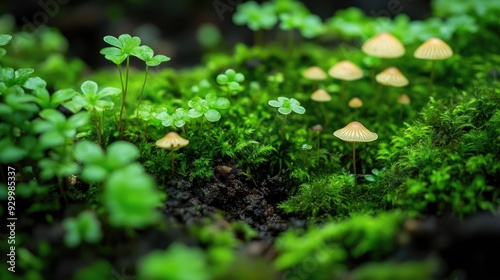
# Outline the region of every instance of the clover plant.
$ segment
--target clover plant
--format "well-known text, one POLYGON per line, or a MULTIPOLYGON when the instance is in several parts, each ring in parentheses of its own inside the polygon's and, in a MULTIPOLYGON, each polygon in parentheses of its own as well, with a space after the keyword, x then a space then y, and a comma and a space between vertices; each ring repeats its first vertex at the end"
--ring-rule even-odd
POLYGON ((68 218, 63 221, 63 226, 66 232, 64 238, 64 242, 68 247, 73 248, 78 246, 84 241, 88 243, 97 243, 101 240, 102 236, 101 225, 94 212, 88 211, 82 211, 77 217, 73 218, 68 218))
POLYGON ((128 34, 122 34, 117 38, 113 36, 105 36, 104 41, 113 46, 104 48, 101 51, 105 58, 117 65, 119 73, 122 90, 122 101, 118 123, 118 129, 120 138, 123 138, 124 129, 123 120, 123 115, 125 107, 129 80, 130 56, 134 56, 140 59, 146 63, 146 71, 144 81, 141 88, 140 99, 138 105, 141 103, 145 85, 147 80, 149 66, 157 66, 162 62, 170 60, 169 57, 162 55, 155 55, 152 49, 145 45, 140 46, 141 42, 140 38, 135 36, 133 37, 128 34), (123 74, 121 65, 125 60, 126 62, 125 77, 123 74))
POLYGON ((6 55, 6 51, 3 47, 2 49, 1 46, 5 46, 6 45, 11 41, 12 37, 11 35, 7 34, 0 34, 0 58, 6 55))
POLYGON ((98 183, 103 181, 110 176, 111 173, 127 166, 133 162, 139 155, 139 151, 136 146, 128 142, 122 141, 117 141, 108 146, 106 153, 96 144, 86 140, 82 140, 75 144, 73 152, 75 159, 83 164, 80 177, 84 180, 90 183, 98 183))
POLYGON ((109 97, 117 95, 121 92, 120 89, 112 87, 106 87, 99 90, 96 82, 88 80, 82 83, 81 88, 81 93, 79 93, 70 101, 64 104, 66 107, 73 112, 79 112, 83 108, 90 112, 94 124, 96 128, 96 132, 98 144, 102 146, 103 122, 103 111, 113 109, 114 103, 109 97))
POLYGON ((243 88, 239 85, 245 80, 245 76, 241 73, 239 73, 232 69, 227 69, 224 74, 219 74, 216 79, 217 83, 222 86, 224 86, 224 90, 229 92, 231 93, 235 93, 240 92, 243 88))
POLYGON ((177 108, 173 114, 169 115, 167 111, 166 110, 159 113, 154 116, 161 121, 163 126, 167 127, 171 127, 182 128, 185 135, 186 132, 184 127, 187 121, 189 121, 191 118, 188 112, 183 108, 177 108))
POLYGON ((171 59, 170 58, 164 55, 154 55, 154 51, 148 46, 144 45, 138 47, 133 50, 133 55, 144 61, 146 64, 144 80, 141 89, 139 100, 137 107, 139 107, 142 101, 144 90, 146 83, 150 66, 157 66, 163 62, 169 61, 171 59))
POLYGON ((236 11, 233 16, 233 22, 237 25, 246 25, 254 32, 255 38, 254 43, 258 45, 262 44, 263 39, 262 36, 262 30, 268 30, 272 28, 276 24, 278 19, 275 13, 273 5, 270 3, 266 2, 259 5, 256 1, 248 1, 238 5, 236 11))
POLYGON ((282 129, 280 133, 281 137, 283 137, 283 135, 287 119, 287 116, 292 112, 294 112, 298 114, 304 114, 306 111, 304 107, 300 106, 300 102, 297 100, 293 98, 282 97, 278 97, 277 100, 270 100, 268 101, 268 105, 277 108, 279 113, 284 115, 284 119, 282 129))
MULTIPOLYGON (((162 194, 156 189, 156 185, 152 177, 145 173, 144 168, 137 163, 133 163, 111 173, 104 186, 104 195, 103 200, 106 207, 109 212, 109 220, 112 225, 131 228, 142 228, 153 223, 158 221, 161 216, 157 208, 161 207, 161 202, 163 198, 162 194)), ((115 156, 116 161, 120 158, 115 156)))
MULTIPOLYGON (((205 96, 205 100, 199 97, 195 97, 188 102, 188 106, 191 108, 188 112, 189 117, 194 118, 198 118, 204 116, 207 121, 212 122, 217 122, 221 117, 219 110, 226 109, 230 108, 230 101, 226 98, 222 97, 218 97, 211 93, 210 93, 205 96)), ((202 125, 202 121, 200 125, 202 125)))

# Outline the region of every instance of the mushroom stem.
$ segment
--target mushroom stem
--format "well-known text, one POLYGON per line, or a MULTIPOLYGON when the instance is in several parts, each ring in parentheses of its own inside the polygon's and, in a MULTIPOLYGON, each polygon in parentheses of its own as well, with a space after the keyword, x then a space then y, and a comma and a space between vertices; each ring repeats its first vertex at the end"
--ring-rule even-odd
POLYGON ((431 68, 429 84, 429 96, 432 96, 433 90, 433 86, 434 72, 435 64, 435 60, 432 60, 431 63, 431 68))
POLYGON ((320 102, 320 106, 325 120, 325 126, 328 126, 329 122, 328 121, 326 110, 324 106, 323 102, 320 102))
POLYGON ((342 80, 341 83, 341 90, 340 97, 341 103, 344 103, 345 97, 345 80, 342 80))
POLYGON ((356 168, 355 153, 355 143, 357 142, 353 142, 353 163, 354 177, 356 182, 357 173, 356 172, 356 168))
POLYGON ((170 152, 171 158, 171 162, 172 176, 174 175, 174 150, 173 148, 170 152))

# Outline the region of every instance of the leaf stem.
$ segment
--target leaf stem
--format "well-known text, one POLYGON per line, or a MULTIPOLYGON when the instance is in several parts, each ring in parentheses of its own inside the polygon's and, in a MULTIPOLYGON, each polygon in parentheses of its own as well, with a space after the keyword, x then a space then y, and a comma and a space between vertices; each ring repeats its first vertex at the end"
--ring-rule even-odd
MULTIPOLYGON (((140 107, 142 100, 145 87, 148 75, 149 67, 147 64, 146 66, 144 80, 142 85, 139 99, 138 106, 137 104, 137 109, 140 107)), ((136 118, 138 114, 138 109, 137 111, 136 109, 136 118)))
MULTIPOLYGON (((119 133, 120 139, 123 139, 124 126, 123 121, 123 113, 126 101, 127 92, 128 88, 129 73, 130 63, 130 58, 131 57, 127 56, 126 63, 125 83, 123 87, 123 93, 122 91, 123 96, 122 101, 120 112, 119 121, 119 133)), ((123 85, 123 81, 122 84, 123 85)))

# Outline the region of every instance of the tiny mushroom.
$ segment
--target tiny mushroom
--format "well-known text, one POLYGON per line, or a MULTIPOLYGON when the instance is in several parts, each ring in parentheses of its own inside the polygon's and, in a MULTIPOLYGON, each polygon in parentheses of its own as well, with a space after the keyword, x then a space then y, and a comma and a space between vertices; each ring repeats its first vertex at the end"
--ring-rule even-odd
POLYGON ((363 103, 361 99, 357 97, 355 97, 351 99, 348 104, 349 107, 354 109, 361 108, 363 105, 363 103))
POLYGON ((411 101, 410 102, 410 97, 406 94, 402 94, 398 96, 397 101, 399 104, 404 105, 409 105, 411 101))
POLYGON ((431 70, 429 84, 429 95, 433 94, 432 93, 433 82, 434 74, 434 66, 436 60, 443 60, 453 56, 453 51, 450 46, 440 39, 438 38, 431 38, 427 40, 415 50, 414 55, 415 58, 427 60, 431 60, 431 70))
POLYGON ((343 99, 344 93, 345 81, 351 81, 360 79, 363 75, 363 72, 361 68, 346 59, 335 64, 329 69, 328 74, 332 77, 341 80, 341 99, 343 99))
POLYGON ((311 98, 312 100, 320 103, 320 106, 325 119, 325 125, 328 125, 328 120, 326 110, 323 104, 325 102, 331 101, 331 97, 326 90, 322 89, 318 89, 312 93, 311 98))
POLYGON ((402 43, 394 36, 387 32, 382 32, 372 37, 365 42, 362 46, 362 50, 365 54, 377 57, 384 58, 397 58, 403 56, 405 53, 405 49, 402 43))
POLYGON ((175 132, 169 132, 162 138, 156 141, 156 146, 161 148, 164 149, 170 150, 171 157, 171 161, 172 175, 174 174, 174 151, 175 149, 184 147, 188 145, 189 144, 189 140, 183 138, 178 134, 175 132))
POLYGON ((324 70, 317 66, 312 66, 308 68, 302 73, 304 78, 311 80, 315 80, 316 81, 321 80, 325 80, 327 77, 327 75, 324 70))
POLYGON ((344 141, 353 143, 353 166, 355 178, 356 178, 356 174, 355 149, 355 142, 370 142, 374 141, 378 139, 378 135, 375 133, 370 131, 363 125, 360 122, 354 121, 347 125, 343 128, 335 131, 333 135, 339 138, 344 141))
POLYGON ((376 81, 381 84, 387 86, 388 86, 388 103, 386 103, 390 106, 391 95, 390 91, 391 87, 402 87, 407 85, 408 81, 406 77, 395 67, 390 67, 376 75, 376 81))

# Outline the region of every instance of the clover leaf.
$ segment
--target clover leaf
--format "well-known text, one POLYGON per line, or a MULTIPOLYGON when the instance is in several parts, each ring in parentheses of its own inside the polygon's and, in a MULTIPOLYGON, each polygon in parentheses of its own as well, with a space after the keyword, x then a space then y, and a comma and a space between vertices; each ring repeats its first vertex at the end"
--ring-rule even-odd
POLYGON ((216 80, 219 85, 227 86, 231 92, 234 92, 240 90, 240 83, 244 81, 245 79, 244 75, 241 73, 237 73, 235 70, 231 69, 227 69, 224 74, 219 74, 216 79, 216 80))
POLYGON ((292 111, 298 114, 304 114, 306 110, 305 109, 304 107, 300 106, 300 102, 294 98, 278 97, 277 100, 271 100, 267 102, 270 106, 278 108, 279 113, 286 115, 290 114, 292 111))
POLYGON ((255 31, 263 29, 270 30, 277 22, 277 17, 275 13, 273 5, 270 3, 264 3, 261 5, 254 1, 249 1, 238 5, 236 12, 233 16, 233 22, 237 25, 247 25, 251 30, 255 31))
POLYGON ((184 126, 186 122, 190 119, 190 117, 188 113, 185 109, 181 108, 177 108, 173 114, 169 115, 166 111, 161 113, 157 114, 156 118, 162 121, 162 125, 166 127, 173 126, 180 128, 184 126))
POLYGON ((112 87, 106 87, 98 91, 98 85, 93 81, 88 80, 82 83, 81 88, 82 93, 77 94, 73 99, 65 104, 65 108, 66 107, 73 112, 78 112, 83 108, 90 111, 94 110, 100 112, 106 110, 110 110, 114 107, 114 103, 110 99, 105 97, 116 95, 122 91, 120 89, 112 87))
POLYGON ((114 47, 108 47, 101 49, 100 53, 104 55, 106 59, 111 61, 117 65, 121 64, 126 58, 133 54, 136 49, 141 43, 141 39, 137 36, 132 37, 128 34, 122 34, 117 38, 113 36, 105 36, 104 39, 105 42, 113 46, 114 47))
POLYGON ((133 55, 142 60, 146 63, 147 66, 156 66, 163 62, 169 61, 171 58, 164 55, 154 55, 154 51, 148 46, 144 45, 143 46, 139 46, 135 48, 132 52, 132 56, 133 55))
MULTIPOLYGON (((8 34, 0 34, 0 46, 4 46, 10 42, 12 38, 12 36, 8 34)), ((6 54, 6 50, 4 48, 0 48, 0 57, 4 56, 6 54)))
POLYGON ((126 166, 133 162, 139 155, 139 151, 137 147, 131 143, 123 141, 117 141, 108 146, 106 155, 103 151, 102 148, 98 145, 92 142, 84 140, 75 144, 73 152, 75 159, 83 163, 83 166, 81 174, 82 179, 90 183, 100 182, 106 179, 113 171, 126 166))
POLYGON ((188 112, 188 115, 192 118, 197 118, 203 116, 210 122, 215 122, 221 119, 221 115, 218 110, 222 109, 226 109, 230 107, 230 102, 227 98, 221 97, 217 98, 214 94, 207 94, 204 100, 200 97, 196 97, 192 99, 188 102, 188 106, 191 108, 188 112))

